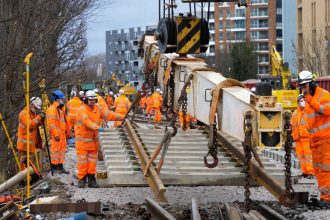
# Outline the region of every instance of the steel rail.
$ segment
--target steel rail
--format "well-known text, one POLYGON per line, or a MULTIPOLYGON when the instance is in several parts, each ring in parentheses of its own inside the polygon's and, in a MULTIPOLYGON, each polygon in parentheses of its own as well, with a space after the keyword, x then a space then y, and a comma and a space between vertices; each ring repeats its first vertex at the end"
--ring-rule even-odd
MULTIPOLYGON (((139 162, 140 160, 140 166, 142 169, 143 173, 146 173, 146 166, 149 162, 149 158, 145 150, 140 141, 138 136, 135 131, 130 121, 126 119, 125 124, 125 129, 127 132, 129 139, 131 140, 136 152, 136 157, 137 155, 139 162)), ((157 201, 161 202, 165 202, 167 200, 165 196, 165 193, 166 189, 159 176, 155 168, 156 167, 151 166, 149 169, 149 175, 145 177, 145 178, 151 189, 157 201)))
POLYGON ((174 220, 176 219, 161 206, 155 201, 152 199, 147 197, 146 199, 145 197, 146 204, 148 209, 155 218, 161 220, 174 220))
MULTIPOLYGON (((267 173, 267 171, 259 165, 255 159, 251 159, 251 173, 253 178, 254 178, 271 193, 274 197, 278 199, 281 204, 285 206, 289 206, 283 198, 283 194, 284 196, 286 192, 285 186, 278 180, 274 178, 274 177, 267 173)), ((244 152, 242 148, 241 149, 242 144, 239 140, 231 136, 220 131, 219 131, 217 135, 218 135, 219 139, 231 154, 239 160, 244 162, 244 152)), ((301 193, 305 193, 307 192, 303 192, 301 193)))
POLYGON ((199 211, 198 205, 195 199, 195 198, 190 199, 192 200, 191 211, 191 216, 192 218, 190 219, 195 220, 201 220, 201 217, 199 211))

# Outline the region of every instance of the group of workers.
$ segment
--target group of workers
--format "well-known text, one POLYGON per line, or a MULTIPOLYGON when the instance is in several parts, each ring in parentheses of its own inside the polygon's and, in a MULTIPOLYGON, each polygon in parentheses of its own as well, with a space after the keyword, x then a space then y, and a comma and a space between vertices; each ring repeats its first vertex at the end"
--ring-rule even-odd
POLYGON ((292 137, 296 144, 296 153, 297 157, 300 161, 301 168, 304 177, 308 177, 313 174, 316 177, 320 194, 320 200, 316 201, 316 205, 322 207, 329 207, 330 203, 330 93, 327 91, 319 87, 312 73, 308 71, 303 71, 299 73, 298 83, 302 94, 298 96, 297 100, 299 105, 296 111, 293 113, 291 121, 292 129, 292 137))
MULTIPOLYGON (((84 92, 80 90, 78 98, 76 91, 71 92, 71 99, 65 104, 65 96, 63 92, 59 90, 52 91, 51 98, 52 103, 45 113, 42 110, 42 100, 38 97, 32 97, 30 100, 29 111, 26 106, 19 114, 19 120, 17 146, 20 158, 21 168, 24 169, 28 167, 27 162, 27 143, 29 134, 29 154, 34 155, 38 148, 42 148, 42 141, 39 130, 39 126, 44 125, 44 119, 46 119, 47 128, 51 137, 50 143, 51 143, 50 149, 51 167, 52 171, 62 174, 66 174, 70 173, 64 167, 67 141, 69 137, 74 135, 77 159, 78 179, 78 187, 84 187, 88 181, 88 187, 94 188, 98 187, 95 176, 99 145, 98 133, 104 131, 103 124, 109 121, 114 121, 116 126, 120 125, 128 110, 131 104, 128 98, 124 96, 124 91, 120 89, 118 98, 113 97, 112 91, 104 99, 99 95, 99 91, 96 89, 84 92), (27 129, 29 126, 29 133, 27 129)), ((31 160, 29 164, 35 167, 31 160)), ((36 179, 35 174, 30 176, 36 179)))
POLYGON ((161 89, 157 88, 154 93, 149 92, 147 97, 143 95, 143 92, 140 93, 141 97, 142 96, 139 104, 146 116, 149 117, 154 114, 154 117, 155 127, 160 123, 162 114, 161 113, 161 108, 163 101, 161 89))

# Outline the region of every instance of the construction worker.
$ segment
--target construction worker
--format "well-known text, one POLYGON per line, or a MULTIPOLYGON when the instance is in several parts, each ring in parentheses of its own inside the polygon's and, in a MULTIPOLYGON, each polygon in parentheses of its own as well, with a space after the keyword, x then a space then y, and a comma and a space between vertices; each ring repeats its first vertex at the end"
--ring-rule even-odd
POLYGON ((77 96, 76 92, 74 91, 72 91, 70 95, 71 97, 71 99, 67 102, 66 106, 67 118, 67 123, 70 130, 71 132, 73 128, 76 121, 76 118, 77 112, 79 108, 82 104, 82 102, 77 96))
POLYGON ((152 115, 153 111, 153 104, 152 93, 150 92, 149 91, 148 96, 146 100, 146 106, 147 104, 146 111, 146 116, 148 116, 148 117, 152 115))
MULTIPOLYGON (((187 113, 185 119, 186 117, 186 128, 190 128, 191 120, 191 116, 188 114, 187 113)), ((181 110, 179 113, 179 117, 180 125, 183 129, 183 114, 181 110)))
POLYGON ((140 92, 141 98, 141 99, 139 103, 139 104, 142 109, 142 110, 144 114, 147 104, 147 99, 143 92, 142 91, 140 92))
POLYGON ((76 146, 78 177, 79 178, 78 185, 79 188, 85 187, 87 178, 88 180, 88 187, 95 188, 99 187, 96 181, 95 176, 96 170, 96 166, 98 155, 99 144, 98 139, 98 132, 105 131, 102 127, 103 120, 109 121, 110 120, 121 120, 123 116, 115 113, 107 109, 100 107, 97 103, 97 97, 95 93, 91 90, 86 92, 86 98, 83 105, 79 109, 77 116, 77 121, 75 127, 76 146))
POLYGON ((96 88, 93 90, 97 97, 97 102, 100 107, 108 109, 108 105, 107 104, 100 94, 99 90, 96 88))
POLYGON ((52 92, 51 99, 53 101, 52 105, 48 108, 46 113, 47 125, 49 132, 51 136, 51 168, 53 172, 57 171, 60 173, 68 174, 69 172, 65 170, 63 164, 64 164, 67 140, 70 134, 66 120, 64 102, 65 97, 63 92, 59 90, 54 90, 56 91, 52 92))
POLYGON ((155 113, 154 119, 155 125, 156 127, 158 122, 159 124, 161 120, 161 113, 160 109, 162 105, 163 99, 161 95, 160 94, 160 90, 158 87, 155 92, 152 95, 152 101, 153 109, 155 113))
MULTIPOLYGON (((124 95, 124 90, 122 89, 119 90, 119 95, 115 100, 114 104, 115 112, 124 116, 126 115, 131 104, 131 103, 128 98, 124 95)), ((116 127, 120 125, 121 121, 115 121, 114 126, 116 127)))
POLYGON ((314 78, 312 73, 308 71, 301 71, 299 75, 298 81, 300 90, 303 92, 305 101, 309 104, 311 111, 309 111, 307 115, 309 127, 309 131, 311 136, 311 147, 313 159, 313 164, 315 175, 317 179, 320 193, 320 201, 317 202, 316 205, 321 207, 330 205, 330 93, 323 89, 318 86, 314 78))
POLYGON ((293 112, 291 120, 292 130, 292 135, 293 139, 296 144, 296 154, 299 161, 303 177, 308 178, 314 175, 313 163, 312 158, 312 152, 310 148, 310 134, 308 130, 308 120, 306 112, 308 111, 309 105, 305 103, 304 96, 303 94, 300 94, 297 100, 299 107, 293 112))
POLYGON ((85 97, 85 92, 84 91, 80 91, 79 93, 79 97, 81 101, 83 101, 85 97))
POLYGON ((113 92, 111 90, 107 96, 106 96, 105 100, 109 109, 113 109, 112 108, 114 104, 113 92))
MULTIPOLYGON (((21 170, 23 170, 28 167, 27 164, 27 125, 29 122, 29 140, 30 144, 29 147, 29 151, 30 155, 34 155, 37 149, 38 148, 42 148, 42 140, 38 128, 45 116, 45 113, 42 112, 42 100, 38 97, 32 97, 30 100, 30 112, 27 112, 27 107, 24 108, 19 114, 18 139, 17 137, 17 147, 20 159, 21 170)), ((39 179, 39 174, 38 173, 35 175, 31 175, 32 181, 39 179)), ((35 168, 33 164, 32 159, 30 164, 35 168)))

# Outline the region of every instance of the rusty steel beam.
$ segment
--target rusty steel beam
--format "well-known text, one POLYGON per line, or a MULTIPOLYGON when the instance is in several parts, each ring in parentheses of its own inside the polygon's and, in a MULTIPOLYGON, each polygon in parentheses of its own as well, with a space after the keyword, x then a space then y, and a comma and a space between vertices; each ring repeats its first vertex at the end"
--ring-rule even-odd
POLYGON ((84 212, 84 211, 91 214, 96 214, 98 215, 103 213, 102 210, 102 203, 100 202, 77 202, 75 203, 68 203, 48 204, 30 204, 30 210, 32 214, 46 213, 57 212, 68 212, 75 213, 84 212))
MULTIPOLYGON (((149 158, 138 137, 130 121, 126 119, 125 124, 125 128, 132 143, 136 151, 136 154, 140 162, 140 166, 142 169, 144 174, 146 170, 146 165, 148 164, 149 160, 149 158)), ((152 165, 149 169, 149 175, 145 177, 146 180, 155 196, 155 199, 159 202, 163 202, 167 201, 165 194, 166 189, 159 176, 156 170, 152 165)))
POLYGON ((145 197, 146 204, 148 209, 155 218, 155 219, 164 220, 174 220, 176 219, 161 206, 156 202, 152 199, 147 197, 146 199, 145 197))
MULTIPOLYGON (((274 177, 267 173, 267 171, 259 165, 255 159, 251 159, 251 170, 252 170, 251 174, 253 178, 254 178, 263 186, 276 198, 282 203, 282 199, 286 192, 286 190, 283 184, 278 180, 274 178, 274 177)), ((218 137, 219 139, 224 145, 233 155, 235 157, 240 161, 244 161, 244 157, 245 158, 243 149, 241 148, 242 144, 239 140, 229 135, 222 132, 218 132, 218 137)), ((282 204, 285 205, 287 204, 282 204)))

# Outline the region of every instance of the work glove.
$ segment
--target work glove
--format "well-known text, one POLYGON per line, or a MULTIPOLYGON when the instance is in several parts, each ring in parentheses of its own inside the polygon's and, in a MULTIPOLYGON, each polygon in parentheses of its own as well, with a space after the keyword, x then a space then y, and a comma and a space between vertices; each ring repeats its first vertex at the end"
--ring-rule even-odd
POLYGON ((45 117, 45 113, 41 111, 39 113, 38 111, 38 115, 41 117, 42 121, 45 117))
POLYGON ((103 129, 102 127, 97 130, 100 132, 104 132, 104 127, 103 129))
POLYGON ((60 137, 58 136, 56 136, 55 139, 56 142, 59 142, 60 141, 60 137))

